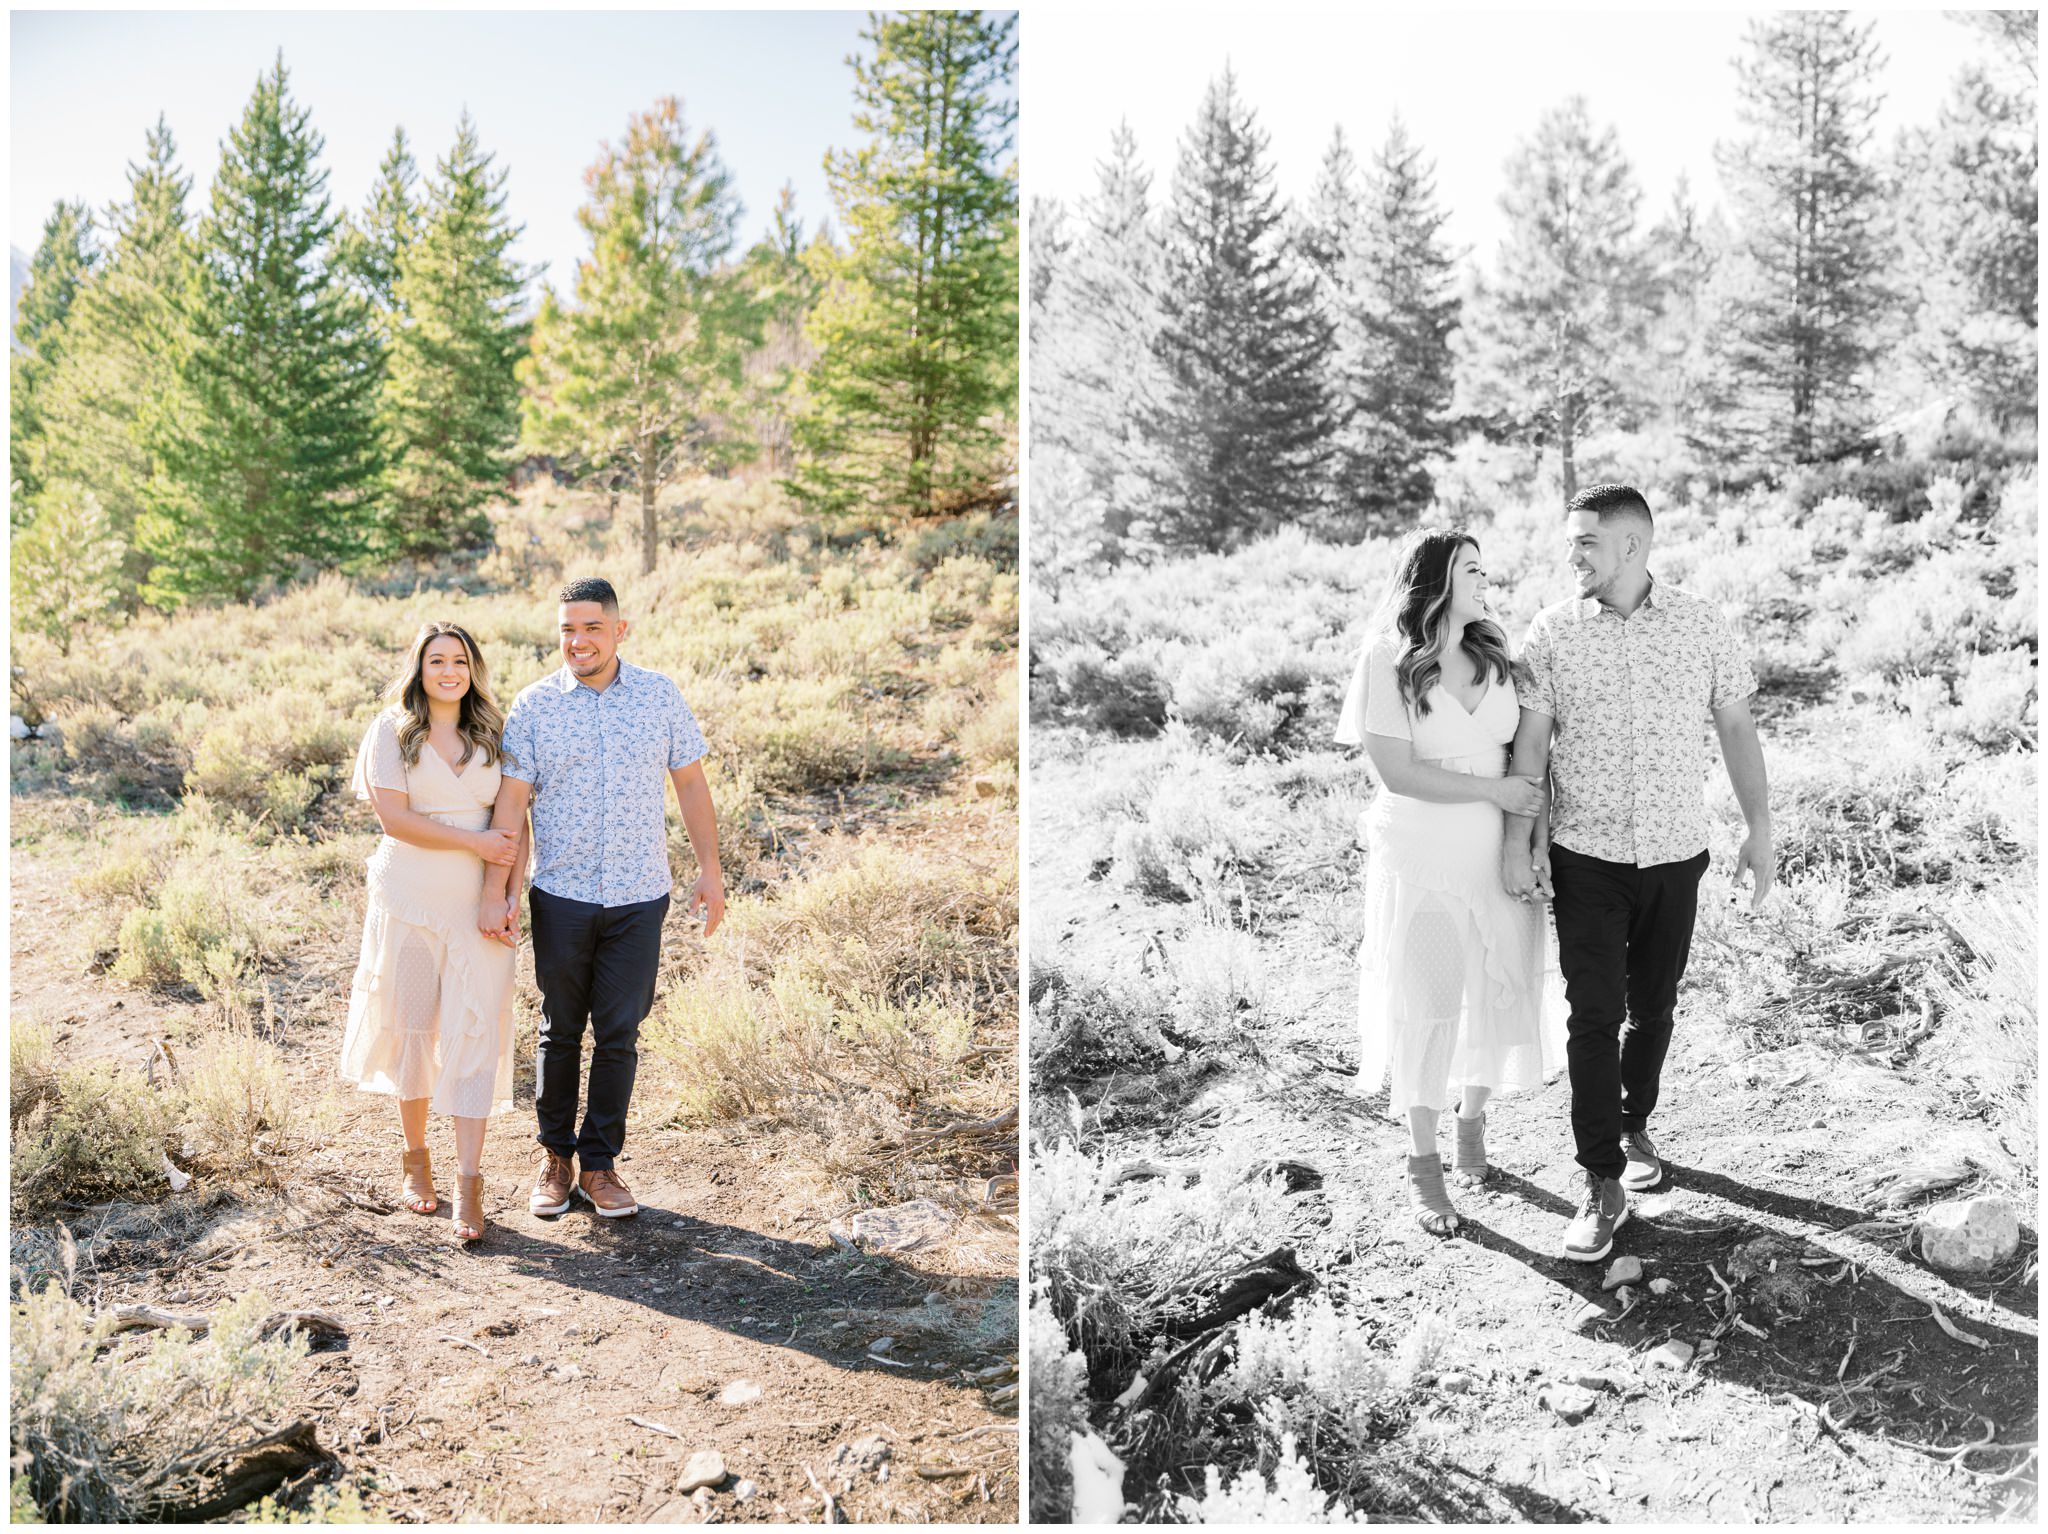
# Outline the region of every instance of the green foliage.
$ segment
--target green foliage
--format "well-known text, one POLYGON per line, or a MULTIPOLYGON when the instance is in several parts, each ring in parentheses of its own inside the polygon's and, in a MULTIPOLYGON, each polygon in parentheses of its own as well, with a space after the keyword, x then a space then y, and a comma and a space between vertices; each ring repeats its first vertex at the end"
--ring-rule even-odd
POLYGON ((578 266, 573 309, 546 294, 534 325, 530 354, 520 363, 524 440, 533 451, 553 453, 585 469, 616 474, 639 491, 642 574, 655 570, 658 545, 656 494, 679 475, 721 462, 726 450, 721 419, 739 387, 742 362, 757 319, 745 283, 721 265, 732 247, 740 207, 710 131, 690 137, 679 99, 664 96, 652 109, 632 115, 623 144, 607 145, 585 178, 591 194, 577 216, 591 243, 591 255, 578 266))
POLYGON ((517 315, 525 278, 508 254, 521 229, 506 220, 505 173, 479 145, 474 125, 465 112, 452 150, 440 164, 416 217, 418 227, 397 250, 391 295, 400 319, 390 338, 381 413, 388 457, 380 547, 391 554, 420 556, 480 544, 489 534, 483 507, 502 491, 519 425, 519 385, 515 367, 529 340, 517 315))
POLYGON ((1029 1316, 1030 1382, 1029 1449, 1032 1474, 1030 1517, 1034 1525, 1072 1522, 1072 1478, 1069 1456, 1074 1433, 1087 1430, 1088 1374, 1086 1358, 1073 1348, 1066 1329, 1043 1294, 1035 1290, 1029 1316))
POLYGON ((10 349, 10 475, 16 507, 42 487, 32 452, 32 444, 41 427, 40 394, 66 349, 65 326, 79 289, 87 280, 97 260, 90 212, 83 203, 60 202, 45 221, 42 237, 31 260, 28 283, 12 322, 14 346, 10 349))
POLYGON ((378 178, 360 215, 343 221, 336 235, 336 264, 376 315, 382 340, 387 347, 398 327, 401 307, 398 286, 402 257, 419 233, 421 214, 417 166, 402 126, 394 131, 393 140, 379 166, 378 178))
POLYGON ((1265 134, 1228 70, 1210 86, 1180 153, 1164 228, 1158 294, 1162 320, 1153 346, 1164 376, 1159 394, 1142 407, 1143 430, 1157 448, 1146 468, 1154 496, 1134 534, 1144 543, 1164 549, 1225 548, 1315 514, 1322 502, 1321 458, 1344 410, 1330 396, 1331 323, 1287 242, 1265 134))
POLYGON ((10 1313, 10 1448, 33 1503, 44 1518, 62 1522, 151 1522, 205 1495, 204 1467, 221 1452, 280 1423, 307 1340, 297 1330, 266 1340, 261 1332, 272 1311, 264 1295, 251 1291, 225 1307, 203 1339, 179 1327, 142 1339, 114 1337, 112 1311, 97 1317, 55 1283, 25 1293, 10 1313))
POLYGON ((186 371, 196 406, 185 431, 167 444, 165 464, 139 531, 155 563, 144 596, 162 606, 209 594, 246 598, 265 582, 290 575, 305 561, 322 568, 353 561, 366 550, 378 448, 374 415, 379 375, 376 340, 366 305, 343 282, 333 261, 336 227, 317 160, 325 142, 288 93, 282 56, 259 81, 242 118, 227 138, 200 239, 200 262, 187 298, 192 348, 186 371))
POLYGON ((95 493, 72 482, 59 480, 34 497, 30 519, 12 540, 10 578, 15 626, 20 630, 45 634, 66 654, 78 629, 107 619, 120 606, 120 578, 126 547, 95 493))
POLYGON ((389 1522, 387 1518, 364 1504, 355 1485, 346 1485, 338 1491, 328 1486, 315 1486, 308 1497, 304 1510, 289 1509, 279 1504, 274 1497, 266 1497, 257 1504, 246 1520, 250 1524, 364 1524, 389 1522))
POLYGON ((148 573, 149 560, 135 533, 162 465, 164 447, 189 428, 192 406, 183 373, 188 346, 184 300, 194 276, 194 249, 185 203, 191 180, 177 168, 174 138, 161 118, 149 133, 143 161, 129 165, 128 198, 107 211, 112 247, 79 297, 67 329, 72 341, 40 396, 40 428, 29 449, 42 480, 75 482, 93 493, 108 513, 112 534, 128 545, 119 576, 123 602, 132 605, 148 573))
POLYGON ((208 834, 179 856, 148 904, 132 908, 121 921, 113 973, 122 980, 159 987, 189 986, 230 1013, 246 1004, 248 982, 284 945, 272 894, 254 887, 248 850, 236 847, 224 834, 208 834))
POLYGON ((809 336, 820 352, 809 382, 809 409, 796 425, 799 468, 788 484, 808 506, 834 514, 866 509, 928 514, 985 488, 1001 450, 997 419, 1014 411, 1016 384, 1017 188, 1014 165, 1003 166, 1015 124, 1016 18, 971 11, 873 13, 864 35, 873 53, 855 58, 855 125, 869 140, 856 151, 831 153, 825 163, 847 250, 814 244, 808 260, 823 290, 809 322, 809 336))

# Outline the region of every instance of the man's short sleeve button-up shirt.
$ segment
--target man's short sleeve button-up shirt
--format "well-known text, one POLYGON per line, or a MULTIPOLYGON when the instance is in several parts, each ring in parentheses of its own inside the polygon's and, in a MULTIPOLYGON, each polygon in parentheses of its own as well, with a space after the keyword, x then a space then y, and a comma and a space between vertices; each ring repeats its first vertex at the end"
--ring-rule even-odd
POLYGON ((1521 654, 1532 684, 1521 696, 1523 706, 1553 718, 1551 840, 1583 855, 1640 867, 1693 858, 1708 844, 1703 787, 1712 759, 1709 736, 1712 711, 1753 694, 1756 685, 1751 667, 1730 625, 1711 604, 1665 583, 1654 582, 1648 596, 1627 619, 1590 597, 1568 601, 1541 610, 1531 625, 1521 654))
POLYGON ((672 892, 665 814, 667 772, 694 763, 706 753, 705 740, 676 683, 666 675, 621 662, 614 682, 601 692, 580 683, 566 667, 524 689, 513 702, 505 728, 506 776, 533 784, 533 884, 557 897, 611 907, 650 901, 672 892))

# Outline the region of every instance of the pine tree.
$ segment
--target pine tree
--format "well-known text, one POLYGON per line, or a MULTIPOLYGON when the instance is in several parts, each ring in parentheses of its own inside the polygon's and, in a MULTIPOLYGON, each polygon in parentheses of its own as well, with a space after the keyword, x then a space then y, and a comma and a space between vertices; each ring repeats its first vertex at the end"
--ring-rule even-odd
POLYGON ((1003 166, 1015 128, 1016 17, 965 10, 873 14, 863 35, 873 52, 855 58, 855 126, 869 139, 860 149, 829 154, 826 166, 846 250, 820 251, 817 274, 825 288, 809 327, 820 354, 810 380, 812 408, 798 425, 799 467, 788 488, 820 510, 884 509, 919 514, 985 487, 995 475, 1003 441, 998 419, 1014 409, 1017 367, 1017 185, 1014 165, 1003 166))
POLYGON ((379 167, 378 177, 360 214, 343 221, 337 239, 337 264, 378 317, 380 330, 388 339, 399 304, 397 293, 400 267, 405 251, 419 233, 421 214, 418 168, 403 128, 398 127, 379 167))
POLYGON ((1438 208, 1433 167, 1397 117, 1369 166, 1355 235, 1354 274, 1349 285, 1357 318, 1356 411, 1339 440, 1339 457, 1350 499, 1368 527, 1385 528, 1410 524, 1435 493, 1429 462, 1451 448, 1454 357, 1450 338, 1461 320, 1455 259, 1442 234, 1447 214, 1438 208))
POLYGON ((1320 164, 1307 204, 1291 233, 1293 245, 1312 277, 1317 303, 1332 329, 1326 382, 1330 406, 1330 437, 1323 458, 1320 531, 1338 536, 1363 528, 1365 513, 1359 498, 1359 449, 1372 424, 1362 416, 1373 388, 1366 291, 1367 271, 1361 249, 1363 198, 1359 166, 1340 125, 1336 130, 1320 164))
POLYGON ((1165 221, 1158 295, 1163 317, 1153 348, 1163 373, 1160 397, 1144 407, 1145 427, 1156 461, 1147 463, 1155 495, 1139 535, 1162 547, 1222 548, 1282 525, 1312 517, 1320 506, 1323 468, 1333 414, 1327 382, 1333 330, 1286 238, 1264 134, 1228 70, 1207 92, 1195 125, 1182 141, 1165 221))
POLYGON ((282 55, 258 83, 242 118, 227 139, 199 240, 200 258, 187 300, 192 346, 187 371, 195 406, 190 432, 166 447, 165 471, 138 531, 156 563, 145 596, 163 606, 206 594, 245 598, 266 580, 288 577, 304 562, 324 568, 348 563, 365 552, 379 467, 374 413, 381 369, 366 306, 344 286, 334 267, 336 225, 317 161, 325 142, 289 94, 282 55))
POLYGON ((44 634, 66 655, 82 626, 108 619, 116 613, 122 597, 121 570, 127 548, 94 493, 71 481, 56 481, 39 493, 30 505, 28 518, 10 546, 10 581, 12 621, 17 630, 44 634))
POLYGON ((592 249, 579 265, 572 309, 546 294, 534 325, 531 348, 520 364, 524 439, 532 450, 554 454, 586 469, 620 475, 639 492, 643 574, 654 571, 660 542, 656 505, 657 492, 683 472, 717 459, 720 421, 733 407, 746 349, 758 339, 758 318, 744 282, 723 268, 742 211, 709 130, 691 139, 679 100, 669 96, 630 118, 623 144, 606 146, 585 176, 589 195, 578 216, 592 249))
POLYGON ((60 202, 46 221, 40 242, 31 260, 28 285, 19 302, 10 357, 10 469, 17 526, 42 482, 34 463, 33 445, 42 429, 40 396, 63 356, 65 323, 80 288, 88 279, 96 260, 90 212, 83 203, 60 202))
POLYGON ((48 482, 69 482, 91 492, 127 553, 119 578, 123 599, 133 602, 148 573, 149 559, 135 544, 135 530, 160 469, 164 446, 190 430, 192 411, 183 376, 189 347, 182 302, 194 275, 195 253, 186 207, 191 178, 179 170, 173 136, 161 117, 148 136, 143 161, 129 163, 129 197, 104 213, 111 244, 93 279, 80 292, 67 328, 75 340, 44 390, 42 433, 34 448, 40 474, 48 482))
POLYGON ((503 489, 520 428, 520 390, 516 367, 528 344, 527 329, 518 317, 526 276, 508 254, 521 229, 506 220, 506 173, 480 145, 473 122, 465 111, 452 150, 438 165, 410 237, 400 244, 393 293, 396 321, 389 345, 380 413, 388 456, 379 544, 387 553, 415 556, 482 544, 490 532, 481 508, 503 489))
POLYGON ((2034 418, 2038 396, 2038 128, 2034 49, 2038 20, 2034 12, 1964 13, 1998 45, 1991 66, 1975 62, 1959 75, 1933 129, 1910 132, 1902 146, 1898 203, 1903 283, 1913 302, 1909 353, 1926 384, 1968 401, 1997 428, 2010 429, 2034 418))
POLYGON ((1726 316, 1737 274, 1731 255, 1732 236, 1718 208, 1703 214, 1693 194, 1688 176, 1681 172, 1666 207, 1646 238, 1646 259, 1654 309, 1641 351, 1630 370, 1625 386, 1656 419, 1673 427, 1690 449, 1711 465, 1731 465, 1742 450, 1736 427, 1741 408, 1740 371, 1731 352, 1726 316))
POLYGON ((828 239, 822 227, 807 241, 802 219, 796 211, 794 186, 785 183, 779 194, 769 229, 746 256, 746 272, 762 319, 761 344, 749 353, 744 368, 747 404, 759 456, 776 475, 787 475, 795 469, 794 423, 805 407, 807 375, 818 354, 805 332, 808 319, 821 291, 807 254, 807 244, 828 239))
MULTIPOLYGON (((1136 140, 1127 123, 1118 124, 1107 159, 1098 164, 1096 191, 1080 203, 1079 215, 1059 262, 1058 288, 1033 309, 1033 451, 1042 443, 1069 472, 1070 543, 1080 552, 1089 525, 1100 546, 1088 552, 1112 557, 1128 538, 1151 496, 1149 421, 1163 383, 1154 348, 1162 318, 1155 293, 1159 268, 1158 237, 1149 201, 1151 177, 1139 162, 1136 140)), ((1034 218, 1034 239, 1064 230, 1042 229, 1034 218)), ((1034 250, 1033 282, 1039 279, 1039 252, 1034 250)))
POLYGON ((1577 443, 1601 413, 1629 405, 1617 388, 1618 362, 1639 349, 1649 310, 1646 266, 1635 228, 1640 192, 1612 128, 1595 129, 1583 96, 1545 113, 1532 137, 1519 145, 1507 164, 1507 187, 1499 201, 1508 223, 1493 279, 1480 281, 1471 313, 1464 380, 1472 406, 1491 417, 1494 429, 1537 450, 1556 445, 1565 499, 1577 491, 1577 443))
POLYGON ((1853 446, 1865 427, 1876 326, 1888 302, 1883 285, 1882 186, 1867 154, 1880 98, 1874 21, 1859 22, 1845 11, 1778 12, 1750 24, 1747 55, 1738 60, 1740 114, 1750 136, 1718 153, 1734 198, 1749 280, 1731 315, 1750 405, 1751 435, 1765 452, 1800 463, 1835 456, 1853 446))

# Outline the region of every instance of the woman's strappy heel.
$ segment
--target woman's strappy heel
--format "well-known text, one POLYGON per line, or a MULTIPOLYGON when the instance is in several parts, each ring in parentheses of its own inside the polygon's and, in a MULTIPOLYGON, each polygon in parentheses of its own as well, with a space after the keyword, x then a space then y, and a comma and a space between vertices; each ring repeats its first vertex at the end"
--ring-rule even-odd
POLYGON ((483 1174, 471 1176, 458 1173, 455 1180, 457 1192, 453 1221, 454 1235, 459 1242, 469 1243, 481 1240, 485 1230, 485 1221, 483 1211, 483 1174))
POLYGON ((423 1146, 416 1150, 408 1149, 402 1152, 400 1201, 415 1214, 433 1214, 438 1208, 438 1199, 434 1190, 429 1148, 423 1146), (425 1192, 417 1191, 420 1184, 424 1186, 425 1192))
POLYGON ((1449 1236, 1456 1232, 1461 1221, 1446 1192, 1440 1155, 1432 1154, 1426 1157, 1408 1156, 1407 1171, 1411 1207, 1421 1227, 1432 1236, 1449 1236))
POLYGON ((1487 1158, 1484 1135, 1487 1116, 1482 1112, 1471 1120, 1456 1112, 1452 1114, 1455 1130, 1455 1143, 1453 1171, 1460 1180, 1475 1183, 1485 1180, 1492 1170, 1487 1158))

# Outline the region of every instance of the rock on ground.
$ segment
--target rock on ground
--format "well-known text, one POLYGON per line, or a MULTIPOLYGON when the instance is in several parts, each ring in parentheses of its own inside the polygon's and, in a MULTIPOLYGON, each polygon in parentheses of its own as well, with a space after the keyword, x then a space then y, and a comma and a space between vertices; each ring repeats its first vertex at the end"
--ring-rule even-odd
POLYGON ((1953 1272, 1984 1273, 2010 1260, 2017 1251, 2021 1235, 2015 1206, 2003 1198, 1982 1196, 1945 1202, 1928 1209, 1916 1223, 1922 1255, 1933 1265, 1953 1272))
POLYGON ((715 1487, 725 1480, 728 1472, 721 1453, 716 1450, 694 1452, 686 1463, 676 1489, 679 1493, 687 1495, 703 1488, 715 1487))

